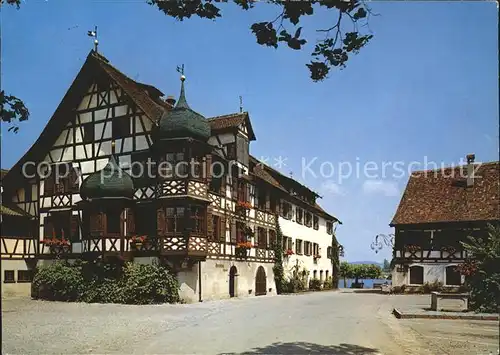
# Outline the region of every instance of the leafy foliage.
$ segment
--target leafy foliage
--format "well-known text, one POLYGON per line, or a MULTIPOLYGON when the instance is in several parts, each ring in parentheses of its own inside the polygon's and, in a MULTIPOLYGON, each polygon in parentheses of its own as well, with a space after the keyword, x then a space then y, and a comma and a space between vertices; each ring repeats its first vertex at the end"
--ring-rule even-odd
POLYGON ((303 291, 307 289, 307 280, 308 272, 305 268, 301 268, 300 264, 297 262, 291 269, 292 275, 285 283, 285 292, 290 293, 295 293, 303 291))
POLYGON ((33 297, 42 299, 58 301, 81 301, 85 302, 140 304, 173 303, 179 302, 178 287, 177 281, 167 268, 158 264, 146 265, 134 263, 113 264, 77 261, 73 266, 63 261, 57 261, 47 266, 43 266, 38 268, 33 281, 33 297))
POLYGON ((56 262, 47 266, 42 266, 38 268, 32 283, 33 289, 37 299, 38 298, 55 301, 78 301, 83 293, 85 284, 83 275, 80 269, 63 262, 56 262))
POLYGON ((378 265, 372 264, 350 264, 346 262, 342 262, 340 266, 340 273, 342 277, 355 279, 355 283, 358 283, 359 279, 376 279, 381 277, 382 273, 382 269, 378 265))
POLYGON ((14 131, 14 134, 18 132, 19 128, 17 124, 15 124, 16 121, 20 122, 28 120, 29 116, 29 110, 25 105, 22 100, 12 95, 6 95, 4 91, 0 91, 0 111, 1 121, 11 124, 11 127, 9 127, 8 131, 14 131))
POLYGON ((314 278, 310 280, 309 284, 309 288, 310 290, 314 290, 318 291, 322 289, 321 288, 322 284, 320 280, 316 278, 314 278))
POLYGON ((384 259, 383 264, 383 271, 386 272, 390 272, 391 270, 391 263, 386 259, 384 259))
POLYGON ((277 292, 278 294, 282 294, 286 289, 287 287, 284 273, 283 260, 283 254, 282 249, 283 237, 281 229, 279 222, 279 219, 276 215, 276 243, 272 246, 274 250, 275 254, 275 263, 273 267, 273 271, 274 275, 277 292))
POLYGON ((341 265, 340 264, 340 256, 343 256, 343 246, 339 244, 339 243, 336 238, 335 233, 333 233, 332 236, 332 242, 331 247, 332 253, 331 257, 333 270, 332 271, 332 287, 336 289, 338 288, 338 286, 340 270, 341 265))
POLYGON ((490 225, 488 228, 488 235, 485 239, 472 236, 469 236, 469 242, 461 242, 471 259, 466 262, 475 266, 467 269, 471 272, 466 275, 466 285, 470 290, 471 294, 470 303, 470 307, 475 310, 483 312, 498 312, 500 305, 500 225, 490 225))
POLYGON ((323 289, 333 289, 334 287, 332 277, 328 277, 328 278, 323 284, 323 289))
POLYGON ((18 9, 20 8, 21 0, 0 0, 0 6, 4 4, 5 3, 9 4, 10 5, 16 5, 18 9))
MULTIPOLYGON (((302 35, 303 27, 299 25, 303 17, 313 15, 322 9, 326 9, 336 14, 336 21, 332 27, 325 29, 317 29, 316 32, 325 33, 325 37, 317 42, 312 53, 313 60, 307 66, 310 71, 311 78, 315 81, 320 81, 326 78, 332 67, 345 67, 350 54, 357 54, 372 38, 372 34, 362 34, 358 28, 358 23, 369 18, 370 10, 361 0, 317 0, 303 1, 267 0, 266 3, 276 5, 279 14, 274 20, 257 22, 250 26, 251 32, 255 35, 258 45, 276 48, 282 43, 295 50, 301 50, 307 41, 302 35), (353 27, 352 31, 343 33, 343 19, 350 21, 353 27), (290 26, 294 29, 286 29, 290 26)), ((222 17, 221 9, 214 4, 220 4, 220 0, 179 0, 175 1, 153 0, 147 0, 148 4, 156 7, 165 14, 181 21, 195 16, 212 20, 222 17)), ((232 0, 243 10, 252 10, 255 6, 256 0, 232 0)))

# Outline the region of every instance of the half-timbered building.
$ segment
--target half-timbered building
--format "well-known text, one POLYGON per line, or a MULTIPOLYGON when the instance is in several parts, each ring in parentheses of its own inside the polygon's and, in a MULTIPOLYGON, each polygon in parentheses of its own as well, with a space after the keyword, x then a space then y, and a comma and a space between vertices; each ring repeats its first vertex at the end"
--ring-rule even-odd
POLYGON ((210 118, 206 118, 191 108, 187 102, 183 75, 179 98, 167 97, 157 88, 134 81, 112 66, 104 56, 92 51, 54 114, 33 146, 5 176, 3 198, 36 225, 28 231, 15 231, 26 247, 12 251, 3 247, 7 239, 2 233, 2 268, 16 271, 19 266, 3 264, 20 253, 21 260, 33 258, 35 262, 27 264, 26 269, 31 270, 38 263, 49 263, 56 259, 98 258, 118 262, 129 260, 140 263, 164 262, 175 270, 181 287, 181 297, 187 301, 275 293, 273 266, 275 256, 276 224, 278 217, 286 237, 285 251, 300 243, 297 253, 310 259, 316 278, 327 278, 332 269, 328 255, 333 226, 338 220, 320 208, 316 201, 318 195, 296 181, 259 162, 249 154, 249 144, 256 139, 248 112, 242 112, 210 118))
POLYGON ((393 254, 394 269, 392 275, 392 282, 394 286, 403 285, 416 286, 437 281, 445 286, 456 287, 463 283, 463 276, 456 270, 456 266, 464 261, 467 256, 461 242, 466 242, 468 236, 486 236, 488 224, 500 223, 500 184, 500 162, 474 163, 475 158, 472 154, 467 156, 467 165, 436 170, 418 171, 412 174, 390 226, 395 228, 395 238, 393 254))

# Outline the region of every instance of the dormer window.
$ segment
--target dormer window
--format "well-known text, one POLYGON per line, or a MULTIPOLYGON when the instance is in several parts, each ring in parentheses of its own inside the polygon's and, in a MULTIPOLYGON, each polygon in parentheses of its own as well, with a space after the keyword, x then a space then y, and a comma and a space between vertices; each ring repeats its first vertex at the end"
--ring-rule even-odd
POLYGON ((232 160, 236 160, 236 143, 230 143, 226 145, 226 151, 227 159, 232 160))
POLYGON ((241 135, 237 135, 236 139, 237 159, 239 162, 246 166, 250 165, 249 164, 249 143, 247 138, 241 135))

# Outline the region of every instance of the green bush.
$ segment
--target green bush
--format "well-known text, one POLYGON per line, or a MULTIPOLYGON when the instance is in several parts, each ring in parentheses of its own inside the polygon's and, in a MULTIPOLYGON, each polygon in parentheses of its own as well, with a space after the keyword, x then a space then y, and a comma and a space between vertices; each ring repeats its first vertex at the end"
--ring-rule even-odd
POLYGON ((61 260, 50 265, 38 268, 33 281, 33 297, 42 299, 60 301, 80 301, 92 303, 120 303, 135 304, 172 303, 179 302, 179 287, 175 276, 165 267, 157 264, 149 265, 143 265, 134 263, 116 264, 93 262, 86 262, 78 261, 73 266, 61 260))
POLYGON ((295 293, 303 291, 306 289, 306 283, 305 279, 301 278, 294 277, 286 281, 286 286, 285 288, 287 293, 295 293))
POLYGON ((179 296, 178 291, 179 287, 177 279, 169 273, 167 269, 156 264, 148 265, 133 263, 127 263, 124 269, 124 273, 122 289, 123 295, 123 302, 130 304, 170 303, 174 303, 179 302, 179 296))
POLYGON ((443 290, 443 283, 436 280, 434 282, 430 283, 427 282, 423 284, 423 292, 421 293, 430 293, 435 291, 440 292, 443 290))
POLYGON ((57 261, 51 264, 37 268, 32 284, 32 297, 37 298, 58 301, 75 301, 79 300, 81 295, 85 288, 83 276, 80 269, 77 267, 70 266, 67 262, 57 261))
POLYGON ((333 281, 332 277, 329 277, 323 284, 323 289, 333 289, 333 281))
POLYGON ((321 282, 319 279, 314 278, 310 280, 309 284, 309 288, 310 290, 314 290, 318 291, 321 290, 322 283, 321 282))

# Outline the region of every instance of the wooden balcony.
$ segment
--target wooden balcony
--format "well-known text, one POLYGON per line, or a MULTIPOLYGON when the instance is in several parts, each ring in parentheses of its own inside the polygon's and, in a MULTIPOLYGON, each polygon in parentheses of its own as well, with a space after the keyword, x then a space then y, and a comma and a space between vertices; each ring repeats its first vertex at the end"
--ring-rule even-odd
POLYGON ((163 180, 158 184, 156 193, 157 197, 163 198, 184 196, 188 196, 204 200, 209 201, 209 197, 208 188, 206 182, 194 180, 184 179, 176 179, 174 180, 163 180))
POLYGON ((187 237, 183 235, 177 235, 173 236, 164 236, 159 238, 160 242, 159 241, 160 253, 161 255, 170 256, 187 257, 199 260, 205 260, 208 252, 208 244, 205 236, 195 235, 191 235, 187 237))
POLYGON ((119 255, 131 251, 131 247, 130 242, 127 237, 119 236, 97 236, 93 237, 90 237, 82 240, 82 253, 85 254, 108 255, 119 255))

